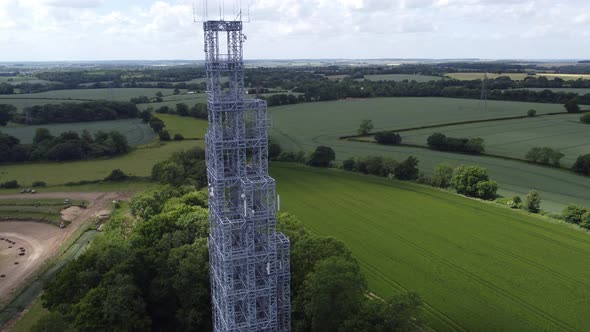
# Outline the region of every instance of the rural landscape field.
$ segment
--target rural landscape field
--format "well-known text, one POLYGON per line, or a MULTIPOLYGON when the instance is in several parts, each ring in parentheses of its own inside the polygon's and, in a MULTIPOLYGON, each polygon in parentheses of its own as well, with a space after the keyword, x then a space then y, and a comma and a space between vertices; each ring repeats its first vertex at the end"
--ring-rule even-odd
POLYGON ((590 24, 584 14, 590 6, 572 1, 516 3, 460 2, 267 2, 241 3, 176 0, 135 2, 95 1, 37 1, 35 6, 21 0, 0 2, 0 36, 6 37, 0 51, 0 331, 292 331, 296 332, 367 331, 590 331, 590 278, 590 54, 583 44, 590 24), (492 27, 496 33, 483 44, 475 41, 492 27))

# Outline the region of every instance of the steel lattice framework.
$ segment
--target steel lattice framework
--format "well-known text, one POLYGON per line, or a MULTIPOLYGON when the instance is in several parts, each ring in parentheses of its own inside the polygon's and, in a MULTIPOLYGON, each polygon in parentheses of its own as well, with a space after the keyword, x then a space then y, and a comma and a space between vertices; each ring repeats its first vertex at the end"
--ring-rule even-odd
POLYGON ((286 236, 276 231, 275 200, 275 180, 268 175, 268 130, 267 103, 260 99, 245 99, 244 78, 242 21, 204 21, 208 103, 207 164, 209 188, 210 232, 209 242, 214 331, 290 331, 290 278, 289 241, 286 236))

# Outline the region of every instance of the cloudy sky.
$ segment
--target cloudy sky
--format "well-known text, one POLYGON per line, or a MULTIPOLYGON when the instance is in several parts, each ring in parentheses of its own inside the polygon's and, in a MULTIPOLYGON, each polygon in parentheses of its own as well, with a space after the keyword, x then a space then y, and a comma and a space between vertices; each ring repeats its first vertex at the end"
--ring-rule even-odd
MULTIPOLYGON (((590 0, 267 0, 250 0, 250 23, 244 27, 249 40, 246 45, 246 57, 253 59, 332 58, 400 58, 571 59, 590 58, 590 0)), ((193 0, 0 0, 0 61, 174 59, 202 59, 202 36, 201 25, 193 22, 193 0)), ((247 0, 225 0, 225 19, 232 18, 236 1, 246 7, 247 0)), ((207 0, 209 19, 218 17, 218 0, 207 0)), ((205 0, 194 0, 199 18, 203 14, 202 5, 205 0)))

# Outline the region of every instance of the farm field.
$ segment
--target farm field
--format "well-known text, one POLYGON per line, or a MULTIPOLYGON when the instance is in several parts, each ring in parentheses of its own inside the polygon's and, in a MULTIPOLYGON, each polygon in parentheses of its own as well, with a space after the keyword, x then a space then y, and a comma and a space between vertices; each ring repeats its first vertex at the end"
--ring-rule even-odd
POLYGON ((332 236, 345 242, 359 261, 369 281, 370 290, 383 297, 403 291, 416 291, 425 301, 425 316, 434 329, 443 331, 460 330, 532 331, 539 330, 588 330, 587 309, 590 305, 590 268, 590 234, 558 224, 492 204, 480 202, 426 187, 335 170, 314 169, 300 165, 273 163, 270 174, 276 178, 283 211, 292 212, 314 233, 332 236))
POLYGON ((118 131, 127 137, 129 145, 136 146, 150 143, 156 136, 148 124, 142 122, 141 119, 120 119, 122 120, 102 121, 61 124, 49 124, 29 126, 8 127, 2 128, 2 132, 16 137, 26 144, 32 143, 35 133, 38 128, 48 128, 55 137, 63 132, 74 130, 79 133, 86 129, 93 134, 100 130, 108 132, 113 130, 118 131))
MULTIPOLYGON (((514 80, 523 80, 527 77, 535 77, 544 76, 550 79, 556 78, 560 78, 564 80, 576 80, 580 78, 585 79, 590 79, 590 74, 564 74, 542 73, 536 73, 536 75, 529 75, 525 73, 488 73, 488 78, 492 79, 501 76, 507 76, 514 80)), ((455 79, 462 80, 471 80, 482 79, 484 76, 484 72, 459 72, 457 73, 446 73, 445 76, 455 79)))
POLYGON ((198 93, 194 94, 185 94, 166 96, 164 97, 162 102, 157 102, 137 105, 140 110, 145 110, 150 108, 154 110, 164 106, 174 109, 178 103, 183 103, 191 107, 198 103, 205 103, 207 98, 205 93, 198 93))
POLYGON ((272 139, 280 143, 284 151, 311 151, 319 145, 331 146, 335 151, 338 162, 350 157, 358 157, 377 155, 402 160, 410 156, 416 156, 420 160, 419 168, 427 174, 431 174, 437 163, 448 162, 455 166, 464 165, 479 165, 488 169, 491 178, 499 183, 499 193, 505 196, 524 195, 533 188, 542 192, 543 198, 542 208, 551 211, 560 212, 564 206, 573 203, 587 206, 590 201, 590 177, 584 177, 565 171, 520 162, 488 157, 448 153, 419 148, 388 146, 341 140, 338 137, 355 133, 362 119, 372 119, 376 130, 391 130, 464 121, 522 115, 529 109, 534 108, 539 114, 563 111, 563 105, 492 101, 488 101, 488 111, 478 110, 478 100, 435 98, 377 98, 364 101, 341 101, 283 106, 270 109, 274 127, 269 132, 272 139))
POLYGON ((28 99, 23 97, 23 95, 0 95, 0 104, 9 104, 14 105, 20 112, 25 108, 40 105, 50 104, 73 103, 78 103, 83 101, 78 100, 58 99, 41 99, 43 98, 35 99, 28 99), (17 97, 6 97, 8 96, 19 96, 17 97))
POLYGON ((562 166, 571 167, 579 155, 590 154, 590 125, 579 123, 580 114, 568 114, 566 115, 558 115, 490 122, 457 125, 437 128, 415 130, 401 133, 404 143, 427 146, 426 139, 434 132, 439 132, 451 137, 465 137, 470 138, 479 137, 483 138, 486 153, 524 159, 530 148, 547 146, 556 149, 565 155, 561 161, 562 166))
POLYGON ((161 92, 165 95, 169 95, 173 94, 174 89, 144 88, 103 88, 99 89, 82 89, 60 90, 55 90, 46 92, 15 95, 0 95, 0 103, 2 99, 37 99, 68 99, 91 100, 98 100, 102 99, 106 100, 127 101, 131 98, 139 96, 155 97, 157 92, 161 92))
POLYGON ((37 84, 62 84, 59 82, 51 81, 38 79, 37 77, 15 76, 0 76, 0 83, 6 83, 14 85, 17 85, 22 83, 37 84))
POLYGON ((136 176, 150 176, 153 165, 167 158, 175 152, 188 149, 197 146, 203 147, 203 141, 184 141, 180 142, 169 142, 165 143, 160 146, 151 146, 138 148, 125 155, 109 159, 104 159, 58 163, 32 163, 22 164, 0 165, 0 182, 16 179, 20 184, 29 185, 35 181, 45 181, 48 185, 53 186, 63 184, 69 182, 76 182, 84 180, 99 180, 105 178, 114 169, 120 169, 129 175, 136 176))
POLYGON ((442 79, 442 77, 436 76, 422 75, 416 74, 418 75, 404 74, 385 74, 381 75, 365 75, 364 79, 366 79, 372 81, 378 81, 382 80, 387 81, 402 81, 406 80, 411 81, 415 81, 419 83, 442 79))
MULTIPOLYGON (((356 79, 359 81, 365 80, 376 81, 384 80, 385 81, 401 81, 406 80, 411 81, 415 81, 420 83, 435 80, 439 80, 443 77, 435 76, 423 75, 415 74, 417 75, 407 74, 383 74, 381 75, 366 75, 361 79, 356 79)), ((350 75, 332 75, 330 76, 325 76, 329 79, 334 80, 340 80, 345 78, 350 75)))
POLYGON ((184 138, 200 139, 204 139, 207 129, 208 124, 207 120, 188 117, 183 117, 178 115, 162 114, 156 114, 156 117, 160 118, 166 125, 165 129, 169 132, 172 138, 176 134, 180 134, 184 136, 184 138))

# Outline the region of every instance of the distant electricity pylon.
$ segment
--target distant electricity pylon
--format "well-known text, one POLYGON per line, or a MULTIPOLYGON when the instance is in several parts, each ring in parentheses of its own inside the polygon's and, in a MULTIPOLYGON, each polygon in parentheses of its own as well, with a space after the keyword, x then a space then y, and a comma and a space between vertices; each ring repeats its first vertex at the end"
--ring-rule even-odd
POLYGON ((486 71, 482 80, 481 96, 480 99, 479 107, 481 107, 482 103, 484 106, 484 110, 487 110, 487 104, 488 96, 487 83, 488 77, 486 71))

